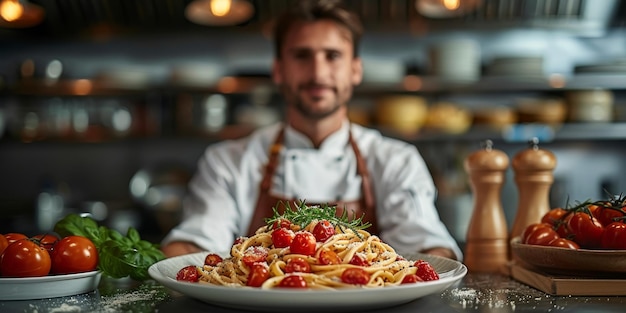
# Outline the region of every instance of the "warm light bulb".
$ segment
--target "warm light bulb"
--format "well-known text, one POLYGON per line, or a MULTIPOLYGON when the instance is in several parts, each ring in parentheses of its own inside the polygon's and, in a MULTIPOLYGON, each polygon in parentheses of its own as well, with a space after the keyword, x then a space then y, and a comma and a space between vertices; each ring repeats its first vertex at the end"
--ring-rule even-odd
POLYGON ((455 10, 459 8, 460 6, 460 0, 442 0, 442 3, 444 7, 448 10, 455 10))
POLYGON ((210 7, 211 13, 216 16, 221 17, 226 15, 230 12, 232 3, 232 0, 211 0, 210 7))
POLYGON ((8 22, 11 22, 17 20, 22 16, 24 11, 24 7, 16 0, 4 0, 0 5, 0 17, 1 17, 8 22))

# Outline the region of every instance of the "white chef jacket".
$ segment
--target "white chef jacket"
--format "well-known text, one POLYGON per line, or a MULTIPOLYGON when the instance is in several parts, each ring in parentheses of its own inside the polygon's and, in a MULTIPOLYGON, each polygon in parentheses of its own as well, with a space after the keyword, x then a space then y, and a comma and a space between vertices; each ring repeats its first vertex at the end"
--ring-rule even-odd
MULTIPOLYGON (((409 253, 436 247, 447 247, 453 250, 458 260, 462 260, 462 252, 440 219, 435 206, 436 189, 427 166, 414 145, 398 140, 382 136, 380 132, 350 123, 346 120, 340 130, 330 136, 316 149, 307 137, 289 126, 285 128, 284 148, 280 153, 280 161, 273 177, 271 193, 282 198, 305 200, 312 203, 321 203, 357 200, 361 198, 361 177, 356 174, 356 158, 348 139, 350 130, 366 163, 370 174, 376 200, 377 225, 380 238, 399 252, 409 253)), ((199 160, 197 172, 189 183, 189 192, 183 203, 183 220, 164 238, 162 245, 174 241, 189 241, 208 251, 221 252, 229 251, 235 239, 246 234, 254 212, 265 165, 268 161, 269 150, 283 124, 275 124, 257 130, 249 136, 241 139, 223 141, 210 145, 199 160)))

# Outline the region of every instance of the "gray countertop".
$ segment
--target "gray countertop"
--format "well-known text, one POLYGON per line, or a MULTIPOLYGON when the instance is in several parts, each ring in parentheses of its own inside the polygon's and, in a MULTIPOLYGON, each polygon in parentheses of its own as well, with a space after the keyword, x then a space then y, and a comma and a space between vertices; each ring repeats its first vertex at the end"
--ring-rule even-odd
MULTIPOLYGON (((507 276, 498 274, 469 273, 463 280, 441 292, 424 297, 403 305, 371 311, 372 312, 532 312, 625 312, 626 297, 609 296, 593 297, 569 296, 552 296, 514 280, 507 276)), ((180 313, 203 312, 239 312, 233 309, 223 308, 199 301, 170 290, 151 280, 140 283, 125 279, 119 280, 103 278, 97 291, 86 294, 49 299, 16 301, 0 301, 0 312, 56 313, 67 312, 132 312, 136 313, 151 312, 167 313, 172 312, 180 313)))

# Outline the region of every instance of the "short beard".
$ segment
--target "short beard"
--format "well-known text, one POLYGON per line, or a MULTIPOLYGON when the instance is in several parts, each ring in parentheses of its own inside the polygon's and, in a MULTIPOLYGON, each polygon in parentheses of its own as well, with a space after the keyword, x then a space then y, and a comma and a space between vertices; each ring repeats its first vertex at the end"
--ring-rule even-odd
POLYGON ((290 89, 284 85, 279 89, 282 89, 284 97, 287 101, 287 105, 292 105, 296 111, 297 111, 304 117, 313 120, 321 120, 333 115, 340 110, 341 106, 340 99, 338 99, 330 109, 325 111, 317 111, 313 110, 305 104, 303 100, 299 97, 297 93, 292 93, 290 89))
POLYGON ((312 110, 306 106, 302 100, 296 97, 293 105, 296 110, 302 115, 307 118, 314 120, 321 120, 336 113, 340 109, 341 105, 339 103, 335 102, 333 106, 330 110, 324 111, 316 111, 312 110))

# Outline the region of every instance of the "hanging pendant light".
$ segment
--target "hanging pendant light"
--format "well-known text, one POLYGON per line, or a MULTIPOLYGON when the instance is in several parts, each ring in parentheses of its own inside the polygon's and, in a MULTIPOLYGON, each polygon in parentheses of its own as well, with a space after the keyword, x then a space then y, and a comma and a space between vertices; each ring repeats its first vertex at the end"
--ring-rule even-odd
POLYGON ((195 0, 186 7, 185 14, 188 20, 196 24, 210 26, 223 26, 236 25, 244 22, 248 20, 253 16, 254 10, 253 6, 249 1, 243 0, 195 0))
POLYGON ((45 14, 44 10, 39 6, 26 1, 14 0, 0 0, 0 27, 15 28, 26 28, 35 26, 39 24, 43 21, 45 14))
POLYGON ((482 0, 416 0, 415 5, 417 10, 421 15, 432 18, 449 18, 462 16, 470 13, 482 4, 482 0))

